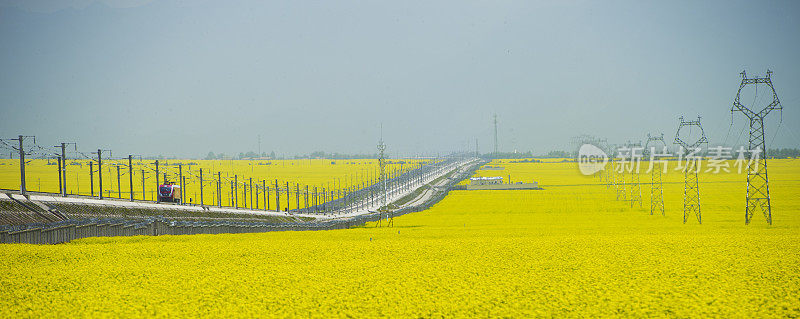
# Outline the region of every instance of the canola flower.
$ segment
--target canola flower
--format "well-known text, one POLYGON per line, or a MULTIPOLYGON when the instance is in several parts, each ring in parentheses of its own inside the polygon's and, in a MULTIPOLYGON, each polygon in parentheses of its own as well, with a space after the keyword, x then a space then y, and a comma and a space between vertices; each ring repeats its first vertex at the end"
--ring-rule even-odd
MULTIPOLYGON (((504 173, 538 180, 545 191, 454 191, 432 209, 395 218, 393 228, 377 228, 372 224, 347 230, 251 234, 105 238, 91 238, 56 246, 0 245, 0 317, 87 316, 227 317, 232 316, 305 317, 729 317, 800 317, 800 197, 800 167, 797 160, 770 161, 770 176, 775 224, 769 226, 758 215, 750 226, 743 225, 744 182, 740 174, 709 176, 701 185, 704 224, 681 223, 682 184, 665 183, 666 216, 650 216, 648 211, 616 200, 613 191, 587 177, 579 175, 573 163, 510 164, 503 159, 504 173)), ((478 171, 483 175, 500 174, 492 171, 478 171)), ((643 186, 645 204, 649 198, 643 186)))

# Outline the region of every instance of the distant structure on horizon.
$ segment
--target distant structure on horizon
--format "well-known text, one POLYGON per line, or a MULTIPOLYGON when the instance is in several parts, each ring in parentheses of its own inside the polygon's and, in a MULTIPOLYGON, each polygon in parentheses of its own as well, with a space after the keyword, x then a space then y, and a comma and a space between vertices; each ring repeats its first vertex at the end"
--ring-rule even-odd
POLYGON ((498 154, 498 139, 497 120, 497 115, 496 112, 493 116, 494 120, 494 153, 492 154, 498 154))
POLYGON ((476 177, 470 178, 470 183, 466 186, 466 190, 541 190, 538 186, 538 182, 534 181, 527 183, 526 182, 508 183, 503 183, 503 177, 499 176, 495 176, 491 177, 476 177))

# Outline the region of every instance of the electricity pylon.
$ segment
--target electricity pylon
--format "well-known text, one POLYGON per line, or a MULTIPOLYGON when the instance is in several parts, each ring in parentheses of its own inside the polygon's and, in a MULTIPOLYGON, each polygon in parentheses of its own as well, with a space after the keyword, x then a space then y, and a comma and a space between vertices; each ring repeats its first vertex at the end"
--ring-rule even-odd
POLYGON ((702 224, 701 216, 699 187, 698 172, 700 169, 700 162, 701 158, 693 153, 700 152, 700 146, 708 143, 698 115, 697 121, 685 121, 681 115, 679 126, 674 140, 674 144, 681 146, 681 156, 687 155, 697 156, 695 160, 691 160, 687 157, 686 163, 687 165, 684 169, 684 194, 683 217, 683 222, 686 223, 688 216, 694 213, 699 223, 702 224), (690 144, 680 138, 681 129, 686 128, 692 128, 697 127, 700 132, 700 137, 694 142, 690 144))
POLYGON ((610 155, 611 167, 611 182, 615 192, 616 196, 616 200, 626 200, 625 180, 624 171, 625 171, 624 162, 622 162, 622 156, 619 152, 619 148, 618 145, 613 145, 611 149, 610 155))
POLYGON ((747 78, 745 71, 741 71, 742 80, 731 109, 732 114, 736 111, 742 112, 750 120, 749 141, 749 155, 747 167, 747 188, 746 197, 745 224, 749 224, 755 211, 761 211, 770 226, 772 222, 769 187, 767 171, 767 151, 764 136, 764 119, 771 110, 783 110, 771 81, 771 71, 767 69, 767 75, 763 78, 756 77, 752 78, 747 78), (772 91, 773 101, 763 109, 757 112, 741 104, 740 97, 741 90, 748 84, 766 84, 772 91), (763 160, 757 160, 760 152, 763 160))
POLYGON ((662 178, 663 162, 655 160, 655 152, 656 144, 660 144, 663 150, 666 146, 663 138, 664 134, 662 132, 660 136, 652 136, 648 133, 643 155, 649 160, 649 166, 651 178, 650 201, 650 215, 652 215, 656 212, 660 212, 664 217, 665 213, 663 195, 663 183, 662 178))
POLYGON ((625 170, 626 172, 625 163, 626 159, 624 154, 616 154, 615 159, 618 155, 616 166, 616 178, 617 178, 615 182, 617 195, 617 200, 623 201, 627 201, 627 190, 625 178, 625 170))
MULTIPOLYGON (((610 177, 609 171, 606 167, 602 167, 604 168, 600 171, 600 178, 601 184, 605 184, 607 189, 609 188, 611 184, 609 179, 610 177)), ((609 154, 610 147, 607 141, 607 139, 602 139, 601 141, 601 145, 597 146, 602 149, 605 154, 609 154)))
MULTIPOLYGON (((382 138, 382 124, 381 126, 381 137, 377 146, 378 153, 379 175, 379 184, 382 192, 381 197, 381 208, 385 207, 387 203, 387 188, 386 184, 387 180, 386 166, 385 155, 385 149, 386 147, 382 138)), ((379 207, 378 211, 380 215, 378 220, 376 224, 376 228, 381 226, 382 214, 379 207)), ((391 226, 393 220, 387 221, 391 226)), ((387 220, 388 218, 388 213, 387 214, 387 220)))
POLYGON ((642 150, 641 142, 630 143, 629 141, 628 146, 630 150, 630 172, 631 176, 630 181, 630 195, 631 207, 632 209, 637 201, 639 204, 640 208, 642 208, 642 199, 640 181, 640 158, 636 158, 642 154, 635 154, 636 150, 642 150))
POLYGON ((617 200, 619 200, 619 189, 618 176, 619 174, 617 170, 618 162, 615 157, 611 157, 611 185, 617 195, 617 200))
POLYGON ((611 171, 610 169, 610 182, 611 186, 614 190, 618 197, 618 187, 617 179, 618 181, 617 162, 616 157, 617 155, 614 150, 617 149, 617 145, 612 145, 610 148, 608 153, 611 171))
MULTIPOLYGON (((574 155, 576 159, 579 155, 580 148, 584 145, 592 145, 606 152, 608 148, 607 139, 594 136, 586 134, 582 134, 577 136, 572 137, 571 155, 574 155)), ((600 170, 593 175, 593 177, 599 178, 602 184, 603 176, 603 172, 604 171, 600 170)))
POLYGON ((609 159, 609 168, 604 169, 606 176, 606 188, 609 189, 612 187, 616 188, 615 179, 615 165, 613 151, 612 152, 613 146, 609 145, 606 145, 605 151, 609 159))

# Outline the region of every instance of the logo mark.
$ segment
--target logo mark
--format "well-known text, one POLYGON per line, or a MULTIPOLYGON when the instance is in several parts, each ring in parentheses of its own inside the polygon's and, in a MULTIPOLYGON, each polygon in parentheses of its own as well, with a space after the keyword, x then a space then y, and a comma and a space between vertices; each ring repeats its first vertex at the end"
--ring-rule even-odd
POLYGON ((592 175, 604 169, 608 161, 608 156, 603 150, 596 146, 591 144, 583 144, 580 148, 578 154, 578 165, 580 172, 584 175, 592 175))

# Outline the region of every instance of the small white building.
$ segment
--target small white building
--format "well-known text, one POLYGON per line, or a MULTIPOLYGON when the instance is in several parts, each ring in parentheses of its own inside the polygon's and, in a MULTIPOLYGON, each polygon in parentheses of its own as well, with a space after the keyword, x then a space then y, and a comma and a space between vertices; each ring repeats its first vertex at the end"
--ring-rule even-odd
POLYGON ((503 177, 495 176, 497 177, 478 177, 470 178, 470 184, 465 186, 467 190, 540 190, 536 181, 528 182, 519 182, 512 184, 507 184, 503 182, 503 177))
POLYGON ((487 165, 480 168, 482 170, 504 170, 504 167, 502 166, 491 166, 487 165))
POLYGON ((479 185, 490 185, 503 184, 503 177, 496 176, 494 177, 476 177, 470 178, 470 184, 478 186, 479 185))

